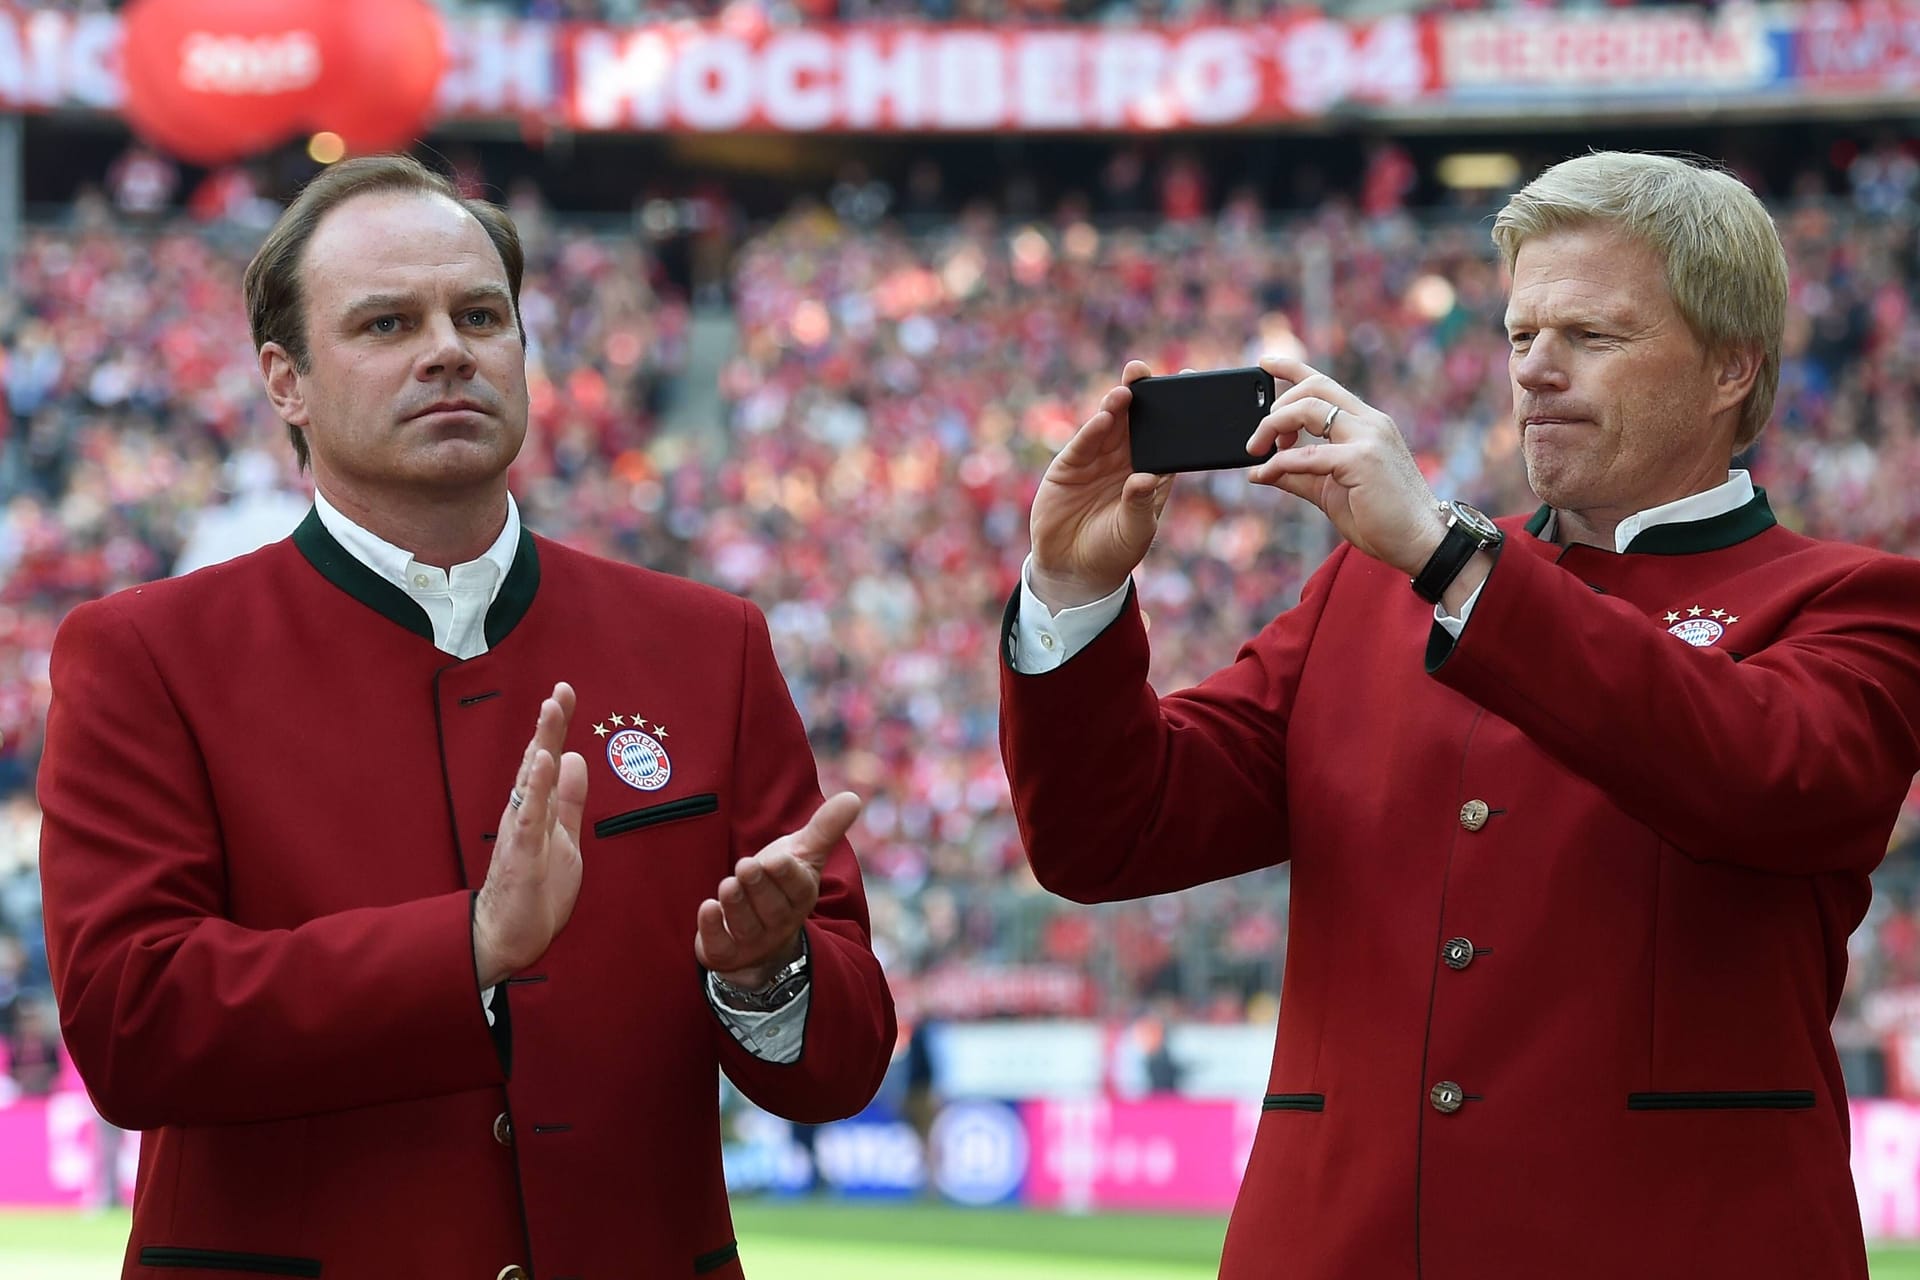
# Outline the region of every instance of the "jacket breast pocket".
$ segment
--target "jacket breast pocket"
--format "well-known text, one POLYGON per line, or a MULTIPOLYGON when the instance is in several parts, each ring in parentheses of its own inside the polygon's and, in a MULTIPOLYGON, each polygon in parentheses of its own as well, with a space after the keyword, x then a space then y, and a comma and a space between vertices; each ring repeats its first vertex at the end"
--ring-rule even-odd
POLYGON ((593 833, 598 839, 609 839, 659 825, 713 814, 719 809, 718 793, 703 793, 632 810, 605 818, 595 823, 593 833))
POLYGON ((159 1269, 186 1269, 230 1274, 305 1277, 322 1277, 322 1265, 317 1259, 207 1249, 157 1246, 142 1248, 138 1257, 142 1266, 159 1269))

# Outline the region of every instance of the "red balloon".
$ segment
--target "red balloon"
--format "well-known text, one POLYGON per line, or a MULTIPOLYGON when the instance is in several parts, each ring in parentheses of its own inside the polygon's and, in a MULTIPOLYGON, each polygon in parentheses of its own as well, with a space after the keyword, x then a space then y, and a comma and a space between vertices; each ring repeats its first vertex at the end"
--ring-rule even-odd
POLYGON ((324 84, 307 119, 313 128, 340 134, 352 154, 402 149, 423 134, 448 62, 447 41, 440 17, 428 0, 335 0, 324 84))
POLYGON ((124 15, 122 56, 126 116, 136 131, 165 150, 195 163, 216 164, 253 154, 297 133, 325 79, 327 45, 337 21, 325 0, 133 0, 124 15))

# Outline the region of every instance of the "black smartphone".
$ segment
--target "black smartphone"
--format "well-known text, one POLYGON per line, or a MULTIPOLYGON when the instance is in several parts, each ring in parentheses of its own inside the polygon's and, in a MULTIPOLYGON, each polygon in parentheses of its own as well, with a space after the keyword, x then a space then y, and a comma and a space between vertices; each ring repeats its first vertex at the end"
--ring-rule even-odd
POLYGON ((1129 417, 1133 471, 1158 474, 1249 467, 1265 459, 1247 453, 1246 442, 1260 422, 1271 410, 1275 399, 1275 378, 1263 369, 1252 367, 1142 378, 1130 384, 1133 396, 1129 417))

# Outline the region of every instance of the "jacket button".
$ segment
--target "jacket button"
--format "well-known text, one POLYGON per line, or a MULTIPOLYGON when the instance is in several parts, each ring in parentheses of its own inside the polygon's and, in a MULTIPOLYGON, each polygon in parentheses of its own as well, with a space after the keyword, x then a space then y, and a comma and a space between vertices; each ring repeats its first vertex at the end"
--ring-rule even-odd
POLYGON ((1430 1092, 1430 1101, 1434 1108, 1442 1114, 1452 1114, 1459 1111, 1464 1101, 1464 1094, 1460 1085, 1451 1081, 1443 1081, 1434 1085, 1430 1092))
POLYGON ((1443 959, 1447 966, 1456 971, 1465 969, 1473 962, 1474 950, 1472 942, 1468 939, 1461 937, 1455 937, 1443 944, 1443 959))
POLYGON ((1477 832, 1485 826, 1490 814, 1489 806, 1483 800, 1473 799, 1462 805, 1459 814, 1460 825, 1469 832, 1477 832))
POLYGON ((502 1112, 496 1118, 493 1124, 493 1138, 500 1144, 504 1146, 511 1146, 513 1141, 512 1128, 508 1113, 502 1112))
POLYGON ((528 1280, 528 1274, 524 1268, 518 1264, 510 1264, 499 1271, 496 1280, 528 1280))

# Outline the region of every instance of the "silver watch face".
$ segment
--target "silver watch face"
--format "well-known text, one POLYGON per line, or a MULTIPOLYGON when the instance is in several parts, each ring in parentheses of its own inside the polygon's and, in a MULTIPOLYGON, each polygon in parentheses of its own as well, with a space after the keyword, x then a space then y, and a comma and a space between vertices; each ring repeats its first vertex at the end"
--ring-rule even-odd
POLYGON ((1476 508, 1461 502, 1455 501, 1448 504, 1456 520, 1484 544, 1502 540, 1503 534, 1495 523, 1476 508))

